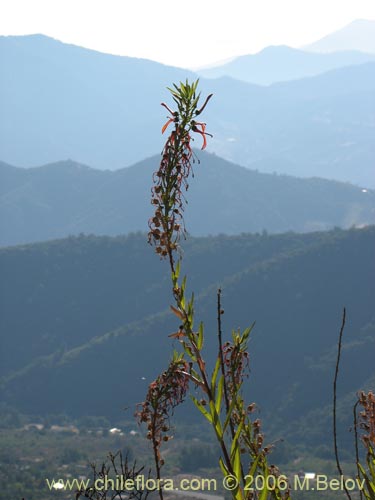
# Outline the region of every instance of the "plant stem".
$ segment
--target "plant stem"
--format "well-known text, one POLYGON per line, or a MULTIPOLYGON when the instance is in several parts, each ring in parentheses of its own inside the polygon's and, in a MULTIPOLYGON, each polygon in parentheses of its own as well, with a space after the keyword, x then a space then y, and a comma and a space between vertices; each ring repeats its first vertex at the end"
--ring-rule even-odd
MULTIPOLYGON (((343 311, 342 322, 339 335, 337 356, 335 372, 333 388, 333 426, 334 444, 334 448, 337 468, 339 472, 340 476, 344 476, 342 468, 340 462, 338 453, 337 438, 337 415, 336 417, 337 409, 337 383, 339 368, 341 353, 342 342, 342 338, 345 326, 346 318, 346 308, 344 307, 343 311)), ((347 496, 349 500, 351 500, 351 497, 344 481, 343 485, 347 496)))

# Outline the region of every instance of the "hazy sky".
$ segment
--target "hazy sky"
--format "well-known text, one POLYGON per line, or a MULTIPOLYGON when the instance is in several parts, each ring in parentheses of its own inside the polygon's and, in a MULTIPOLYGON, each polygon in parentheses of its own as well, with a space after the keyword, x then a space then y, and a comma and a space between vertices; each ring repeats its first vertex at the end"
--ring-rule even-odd
POLYGON ((18 35, 34 33, 42 33, 60 40, 109 53, 147 58, 168 64, 193 68, 242 54, 253 53, 270 44, 285 44, 297 47, 314 41, 342 27, 356 19, 375 19, 375 0, 227 0, 223 2, 218 0, 6 0, 0 0, 0 35, 18 35))

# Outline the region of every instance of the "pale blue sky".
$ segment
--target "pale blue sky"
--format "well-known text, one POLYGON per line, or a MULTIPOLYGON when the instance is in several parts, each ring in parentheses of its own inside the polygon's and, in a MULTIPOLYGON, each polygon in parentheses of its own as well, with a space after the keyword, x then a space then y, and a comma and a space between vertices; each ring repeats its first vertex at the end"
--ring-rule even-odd
POLYGON ((223 2, 215 0, 107 0, 0 0, 0 35, 17 35, 35 33, 42 33, 66 42, 114 54, 142 57, 177 66, 198 67, 238 55, 255 52, 270 44, 285 44, 296 47, 312 42, 334 31, 359 18, 375 20, 375 0, 227 0, 223 2))

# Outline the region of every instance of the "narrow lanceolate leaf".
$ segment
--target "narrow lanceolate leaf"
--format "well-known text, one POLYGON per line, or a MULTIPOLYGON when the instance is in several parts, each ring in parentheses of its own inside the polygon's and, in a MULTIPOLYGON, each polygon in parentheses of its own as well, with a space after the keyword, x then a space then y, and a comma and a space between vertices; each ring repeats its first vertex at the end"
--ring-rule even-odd
POLYGON ((196 362, 197 360, 194 354, 193 353, 192 348, 191 350, 190 346, 185 343, 183 343, 183 347, 185 352, 193 362, 196 362))
POLYGON ((174 349, 173 352, 173 358, 172 358, 174 363, 177 363, 184 359, 184 354, 179 352, 178 351, 174 349))
POLYGON ((212 425, 213 420, 211 415, 199 401, 193 396, 191 396, 191 398, 195 405, 199 410, 206 418, 212 425))
POLYGON ((235 451, 238 446, 238 440, 242 431, 243 425, 243 421, 241 421, 240 424, 239 424, 232 442, 231 449, 231 456, 234 456, 235 451))
POLYGON ((186 287, 186 281, 187 279, 186 274, 182 280, 181 287, 182 294, 184 295, 186 287))
POLYGON ((211 382, 211 391, 213 395, 213 397, 215 397, 216 387, 217 376, 220 368, 220 357, 218 357, 216 362, 214 370, 212 375, 211 382))
POLYGON ((224 476, 225 476, 229 475, 229 471, 225 464, 224 463, 221 457, 219 459, 219 464, 222 472, 224 476))
POLYGON ((213 401, 209 401, 209 405, 212 418, 217 436, 221 437, 222 435, 221 423, 219 417, 219 416, 216 411, 215 405, 213 401))
POLYGON ((267 486, 268 480, 267 482, 268 474, 267 469, 265 469, 263 478, 264 480, 264 485, 259 495, 259 500, 267 500, 268 494, 268 490, 267 486))
POLYGON ((255 322, 252 325, 244 330, 241 340, 241 343, 243 343, 247 341, 250 334, 253 328, 254 328, 255 322))
POLYGON ((232 414, 236 403, 236 395, 234 395, 229 407, 228 412, 225 419, 223 428, 223 432, 225 432, 228 425, 229 425, 231 417, 232 414))
POLYGON ((224 378, 222 375, 219 380, 218 387, 215 404, 216 411, 218 415, 220 415, 222 398, 223 396, 224 378))
POLYGON ((374 482, 375 482, 375 456, 373 448, 370 445, 369 447, 369 452, 370 454, 368 462, 369 470, 374 482))
POLYGON ((191 368, 190 372, 193 377, 201 382, 202 381, 201 377, 198 373, 197 371, 192 368, 191 368))
POLYGON ((241 470, 241 463, 240 452, 240 448, 241 447, 237 446, 235 452, 233 460, 233 470, 236 477, 239 483, 240 483, 242 475, 241 470))
POLYGON ((181 262, 179 259, 176 264, 174 275, 175 278, 178 279, 180 274, 180 270, 181 262))
MULTIPOLYGON (((249 479, 252 478, 256 477, 255 476, 258 465, 259 459, 260 459, 260 455, 258 455, 252 464, 246 477, 249 479)), ((246 483, 245 486, 246 488, 246 483)), ((250 486, 249 484, 248 486, 250 486)))
POLYGON ((372 500, 375 500, 375 484, 366 476, 364 477, 365 481, 368 492, 368 498, 372 500))
POLYGON ((180 306, 184 311, 185 309, 185 304, 186 304, 185 300, 185 296, 183 295, 180 300, 180 306))
POLYGON ((201 351, 203 346, 204 334, 204 327, 202 322, 201 322, 198 329, 197 346, 198 350, 201 351))
POLYGON ((194 307, 194 292, 193 292, 190 300, 188 304, 188 314, 189 320, 193 317, 194 307))
POLYGON ((363 493, 365 494, 366 498, 371 500, 375 500, 375 482, 371 481, 363 467, 359 464, 359 469, 365 481, 367 491, 364 490, 363 493))
POLYGON ((194 100, 192 104, 192 108, 195 109, 196 109, 200 96, 200 93, 194 100))

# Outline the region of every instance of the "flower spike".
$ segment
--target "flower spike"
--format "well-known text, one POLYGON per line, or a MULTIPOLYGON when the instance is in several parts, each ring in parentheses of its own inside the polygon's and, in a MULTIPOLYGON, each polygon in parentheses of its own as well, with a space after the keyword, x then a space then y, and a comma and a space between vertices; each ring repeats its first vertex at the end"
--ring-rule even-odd
POLYGON ((186 202, 183 191, 188 189, 188 178, 192 170, 192 164, 195 160, 191 145, 192 138, 191 133, 196 132, 202 135, 203 141, 202 150, 206 148, 208 134, 205 130, 206 124, 194 121, 194 117, 202 112, 212 95, 208 95, 202 107, 198 108, 200 94, 196 94, 198 81, 191 84, 187 81, 179 86, 175 85, 170 90, 173 100, 177 106, 177 110, 173 111, 166 103, 160 103, 169 113, 167 121, 163 126, 161 130, 163 134, 171 123, 175 124, 166 141, 162 153, 162 158, 159 168, 154 174, 154 185, 152 189, 152 198, 151 202, 155 208, 155 214, 149 221, 149 242, 155 244, 157 253, 162 257, 167 257, 172 264, 174 261, 174 251, 178 248, 177 244, 181 234, 185 234, 183 211, 186 202))

